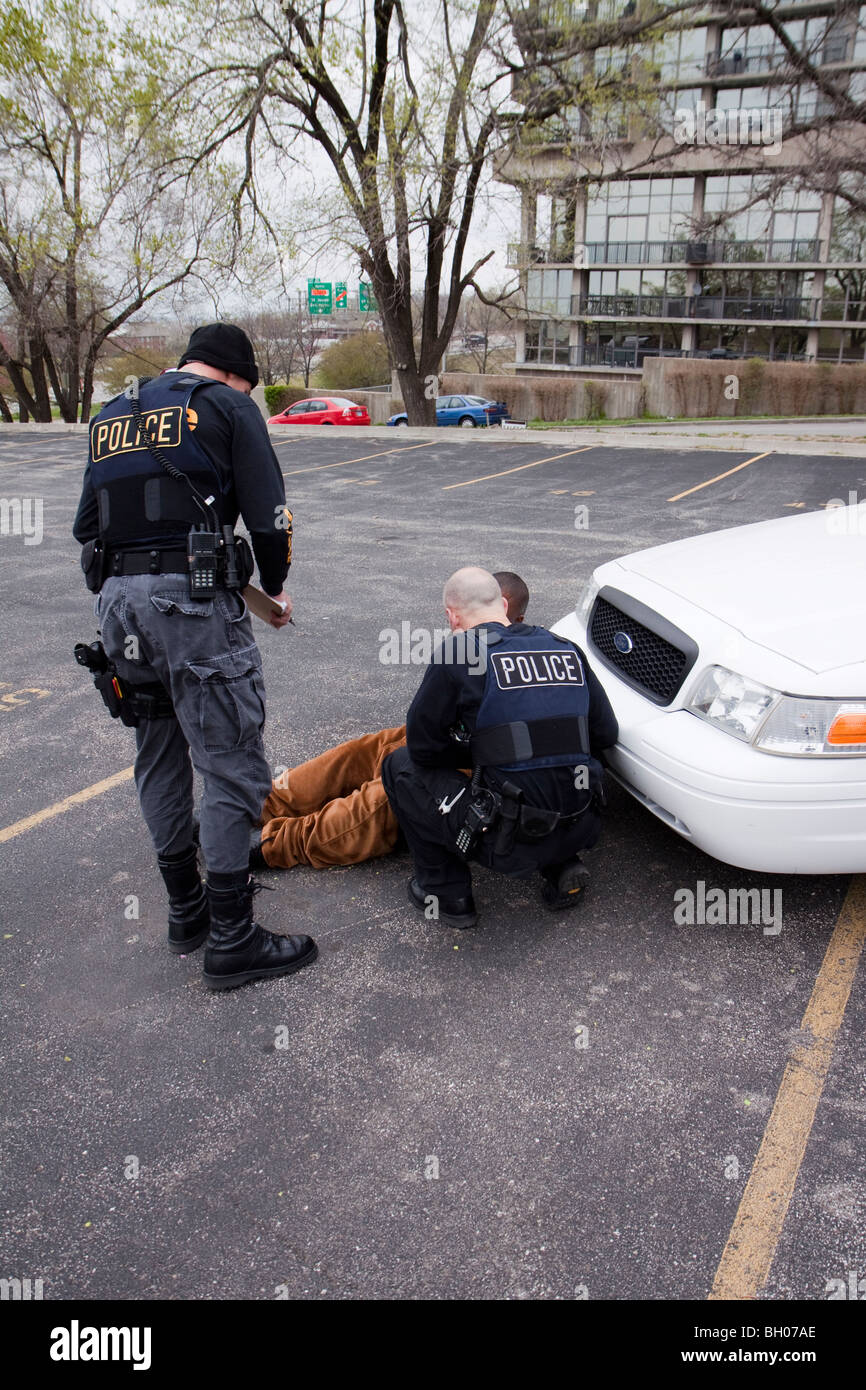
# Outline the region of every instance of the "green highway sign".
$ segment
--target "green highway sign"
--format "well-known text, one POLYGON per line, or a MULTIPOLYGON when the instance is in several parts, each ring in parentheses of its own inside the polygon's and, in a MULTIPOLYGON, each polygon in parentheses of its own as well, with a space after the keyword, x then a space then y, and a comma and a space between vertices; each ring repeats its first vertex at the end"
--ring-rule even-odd
POLYGON ((330 315, 332 311, 332 283, 311 279, 308 282, 308 310, 311 315, 330 315))

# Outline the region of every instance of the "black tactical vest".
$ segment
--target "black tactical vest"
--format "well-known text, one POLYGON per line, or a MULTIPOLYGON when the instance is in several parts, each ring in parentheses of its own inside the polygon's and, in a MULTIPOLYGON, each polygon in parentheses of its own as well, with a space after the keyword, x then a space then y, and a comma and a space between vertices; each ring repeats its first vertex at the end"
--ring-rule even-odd
MULTIPOLYGON (((184 481, 170 477, 141 439, 129 399, 124 392, 107 403, 90 425, 90 466, 92 483, 98 503, 100 538, 107 549, 163 547, 185 538, 191 526, 204 524, 205 517, 184 481)), ((196 414, 189 404, 195 391, 214 383, 178 371, 149 381, 140 386, 139 407, 149 434, 170 463, 187 477, 201 497, 211 499, 221 527, 226 509, 219 473, 203 447, 195 439, 196 414)))
POLYGON ((520 623, 505 629, 497 642, 490 633, 487 640, 485 686, 478 712, 472 742, 473 760, 476 765, 494 766, 503 771, 518 771, 568 765, 586 761, 590 753, 588 732, 589 692, 581 659, 574 646, 545 629, 520 623))

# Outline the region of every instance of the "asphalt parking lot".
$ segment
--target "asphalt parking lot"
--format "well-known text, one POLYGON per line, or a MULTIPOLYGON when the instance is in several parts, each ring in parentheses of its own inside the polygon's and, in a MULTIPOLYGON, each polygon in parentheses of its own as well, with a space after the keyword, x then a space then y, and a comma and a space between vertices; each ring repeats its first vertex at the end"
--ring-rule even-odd
MULTIPOLYGON (((784 928, 675 926, 673 893, 682 885, 779 888, 780 880, 726 867, 695 850, 615 789, 602 842, 588 855, 593 893, 573 914, 546 914, 533 886, 475 871, 479 929, 459 935, 417 916, 405 902, 409 860, 400 854, 352 868, 264 875, 261 923, 317 937, 321 959, 299 975, 213 996, 200 983, 201 955, 177 959, 166 950, 163 891, 129 777, 134 735, 111 721, 71 651, 96 630, 70 530, 86 455, 84 435, 0 439, 0 493, 44 499, 44 539, 0 536, 3 596, 0 742, 3 764, 3 1074, 6 1095, 0 1276, 43 1279, 45 1299, 706 1299, 710 1294, 843 903, 863 904, 848 878, 784 878, 784 928)), ((666 450, 467 437, 375 437, 351 431, 275 440, 295 518, 294 629, 257 628, 268 691, 267 748, 274 768, 298 763, 342 739, 401 722, 422 670, 379 662, 381 629, 445 625, 439 603, 443 579, 462 563, 518 570, 531 589, 530 620, 551 624, 567 613, 596 564, 647 545, 812 508, 866 487, 866 458, 666 450)), ((804 1153, 786 1155, 795 1189, 779 1232, 758 1207, 751 1234, 769 1268, 759 1299, 818 1301, 866 1276, 862 969, 846 1007, 804 1153)))

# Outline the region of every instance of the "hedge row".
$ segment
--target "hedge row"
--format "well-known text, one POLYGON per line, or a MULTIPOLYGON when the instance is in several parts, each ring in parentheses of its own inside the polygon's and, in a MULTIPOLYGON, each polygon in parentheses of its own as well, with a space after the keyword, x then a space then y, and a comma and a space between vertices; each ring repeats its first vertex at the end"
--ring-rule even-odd
POLYGON ((280 413, 291 405, 314 394, 313 388, 296 387, 283 384, 264 386, 265 403, 271 415, 280 413))
POLYGON ((760 358, 724 362, 669 361, 664 364, 664 384, 667 406, 658 413, 689 417, 729 417, 763 415, 785 417, 866 413, 866 364, 798 363, 773 363, 760 358))

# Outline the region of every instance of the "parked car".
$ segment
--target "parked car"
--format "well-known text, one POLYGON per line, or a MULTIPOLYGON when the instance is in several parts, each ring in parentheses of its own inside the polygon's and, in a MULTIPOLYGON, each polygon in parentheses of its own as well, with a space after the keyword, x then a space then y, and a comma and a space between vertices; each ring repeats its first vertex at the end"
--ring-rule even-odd
POLYGON ((631 554, 598 567, 578 606, 553 629, 584 648, 611 701, 619 723, 619 739, 607 757, 612 775, 642 804, 685 839, 725 863, 762 872, 824 874, 866 870, 866 591, 862 577, 866 503, 703 534, 631 554))
POLYGON ((358 405, 347 398, 339 397, 313 397, 297 402, 279 414, 270 418, 267 424, 293 424, 302 423, 320 425, 371 425, 370 416, 365 406, 358 405))
MULTIPOLYGON (((473 395, 449 395, 436 398, 436 426, 456 425, 468 428, 500 423, 504 419, 510 418, 507 406, 502 402, 497 402, 473 395)), ((408 425, 408 418, 405 411, 393 415, 387 422, 389 426, 408 425)))
POLYGON ((502 420, 511 418, 507 405, 503 402, 494 401, 490 399, 472 395, 466 395, 464 399, 481 407, 485 412, 489 425, 500 424, 502 420))

